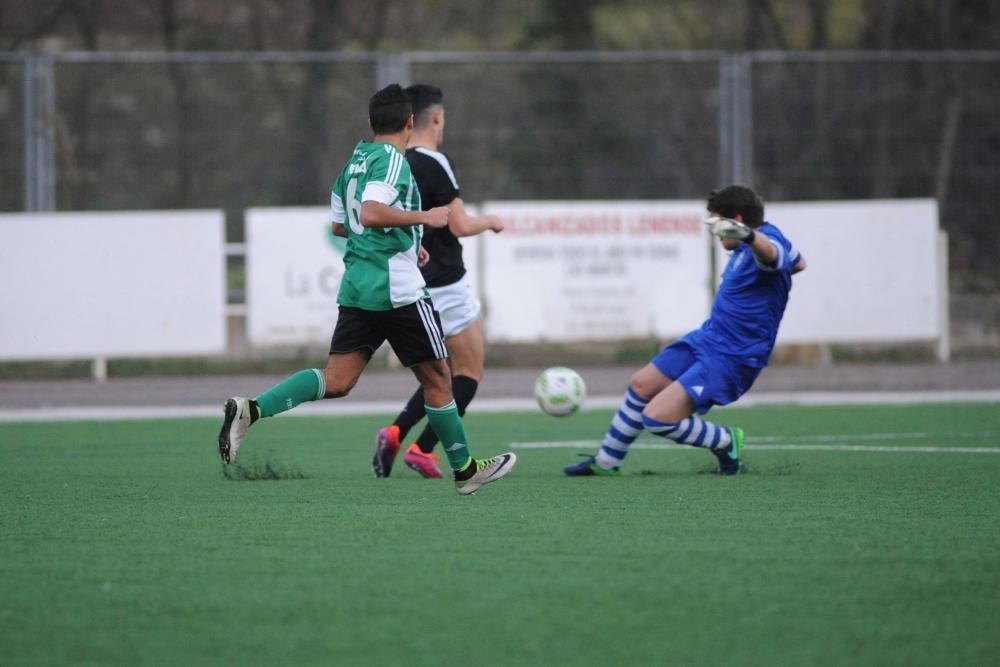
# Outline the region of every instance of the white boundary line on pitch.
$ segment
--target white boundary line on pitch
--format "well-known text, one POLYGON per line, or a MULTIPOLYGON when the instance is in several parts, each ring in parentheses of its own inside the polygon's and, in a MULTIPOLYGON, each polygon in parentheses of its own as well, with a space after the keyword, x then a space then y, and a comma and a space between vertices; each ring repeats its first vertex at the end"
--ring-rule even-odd
POLYGON ((830 435, 800 435, 792 437, 784 436, 753 436, 747 439, 754 443, 786 443, 790 441, 823 443, 824 442, 842 442, 846 440, 863 441, 879 441, 953 438, 1000 438, 1000 432, 994 431, 931 433, 921 432, 903 433, 834 434, 830 435))
MULTIPOLYGON (((977 454, 1000 454, 1000 448, 983 447, 893 446, 838 444, 817 445, 801 444, 764 444, 758 445, 748 442, 745 448, 750 451, 768 450, 773 451, 822 451, 888 453, 954 453, 977 454)), ((518 442, 509 443, 508 446, 515 449, 570 449, 587 448, 593 450, 600 446, 601 441, 589 441, 518 442)), ((696 451, 701 448, 678 444, 637 442, 631 448, 636 449, 696 451)))
MULTIPOLYGON (((896 405, 963 402, 982 403, 1000 402, 1000 390, 983 390, 890 392, 778 392, 751 394, 732 405, 736 407, 752 407, 758 405, 896 405)), ((219 418, 222 413, 223 398, 216 405, 168 406, 120 406, 52 407, 17 409, 0 409, 0 422, 99 421, 208 417, 219 418)), ((282 416, 327 416, 396 414, 403 407, 404 401, 357 401, 347 399, 322 401, 304 404, 282 416)), ((516 411, 537 411, 537 403, 531 398, 481 398, 473 403, 474 412, 489 413, 516 411)), ((584 409, 614 409, 621 405, 622 395, 588 397, 584 404, 584 409)))

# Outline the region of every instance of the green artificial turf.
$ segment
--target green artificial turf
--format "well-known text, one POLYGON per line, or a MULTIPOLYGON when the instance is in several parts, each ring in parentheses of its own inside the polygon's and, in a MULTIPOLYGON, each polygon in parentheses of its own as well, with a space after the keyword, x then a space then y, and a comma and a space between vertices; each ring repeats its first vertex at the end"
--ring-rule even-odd
MULTIPOLYGON (((560 469, 585 448, 517 449, 520 462, 508 478, 468 498, 458 496, 448 481, 421 479, 400 464, 387 481, 371 478, 371 441, 380 418, 281 417, 253 426, 236 474, 224 475, 213 444, 219 421, 207 419, 0 425, 0 665, 78 664, 597 665, 625 664, 882 665, 996 664, 1000 659, 1000 492, 1000 454, 764 449, 765 445, 1000 448, 1000 408, 982 404, 878 407, 766 407, 712 411, 714 420, 741 425, 748 433, 745 475, 721 479, 708 451, 636 448, 619 478, 565 478, 560 469)), ((475 454, 497 454, 511 443, 598 440, 604 433, 611 411, 594 411, 559 420, 539 414, 473 414, 466 421, 475 454)), ((640 446, 665 442, 645 435, 640 446)))

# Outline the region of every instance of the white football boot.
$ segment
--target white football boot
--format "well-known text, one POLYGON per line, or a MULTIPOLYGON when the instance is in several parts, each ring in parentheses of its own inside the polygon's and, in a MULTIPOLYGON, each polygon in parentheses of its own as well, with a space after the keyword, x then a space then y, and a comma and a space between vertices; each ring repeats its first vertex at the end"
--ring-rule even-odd
POLYGON ((479 460, 475 459, 473 463, 477 468, 477 472, 469 479, 455 481, 457 492, 462 495, 470 495, 475 493, 478 489, 486 484, 499 480, 511 470, 518 459, 514 453, 505 453, 488 459, 479 460))
POLYGON ((235 462, 238 451, 251 422, 250 407, 249 399, 238 397, 234 397, 227 400, 224 406, 224 421, 218 436, 218 446, 221 459, 226 464, 231 464, 235 462))

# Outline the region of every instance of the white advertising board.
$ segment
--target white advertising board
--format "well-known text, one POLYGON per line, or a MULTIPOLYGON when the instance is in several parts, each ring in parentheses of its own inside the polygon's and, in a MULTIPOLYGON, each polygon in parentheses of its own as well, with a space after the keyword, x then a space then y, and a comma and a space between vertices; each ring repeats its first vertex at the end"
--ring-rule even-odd
MULTIPOLYGON (((674 338, 702 324, 711 305, 711 248, 716 248, 717 269, 721 272, 727 257, 703 227, 704 201, 538 202, 488 202, 479 211, 499 215, 508 227, 504 232, 463 239, 470 280, 483 301, 487 340, 517 342, 612 340, 633 337, 674 338)), ((767 204, 767 217, 780 227, 807 258, 809 270, 794 279, 789 305, 779 333, 779 343, 879 342, 946 339, 946 267, 939 251, 937 208, 934 200, 872 200, 767 204)), ((247 212, 247 287, 248 337, 253 346, 327 345, 336 321, 336 296, 343 268, 342 253, 329 240, 327 207, 295 209, 252 209, 247 212)))
MULTIPOLYGON (((793 279, 793 287, 778 337, 778 344, 933 340, 942 334, 942 282, 945 278, 938 253, 938 209, 933 199, 767 203, 765 217, 779 227, 807 260, 807 270, 793 279)), ((717 262, 720 272, 725 265, 726 255, 720 248, 717 262)))
POLYGON ((261 347, 329 343, 337 315, 336 297, 343 271, 344 239, 333 237, 329 221, 330 209, 326 207, 304 207, 300 208, 250 208, 245 213, 247 336, 251 345, 261 347))
POLYGON ((513 342, 601 340, 635 337, 671 338, 699 325, 707 315, 710 302, 710 241, 703 225, 704 201, 638 201, 588 202, 552 201, 548 202, 487 202, 482 211, 502 217, 507 229, 484 239, 482 291, 486 310, 486 332, 488 340, 513 342))
MULTIPOLYGON (((300 208, 253 208, 246 211, 247 338, 251 345, 258 347, 304 345, 328 348, 338 314, 337 295, 344 269, 343 256, 346 240, 332 235, 328 207, 304 207, 300 208)), ((474 290, 477 286, 477 238, 463 240, 465 262, 474 290)))
POLYGON ((0 359, 14 360, 218 354, 225 350, 225 282, 224 219, 222 211, 150 211, 0 215, 0 285, 0 359))

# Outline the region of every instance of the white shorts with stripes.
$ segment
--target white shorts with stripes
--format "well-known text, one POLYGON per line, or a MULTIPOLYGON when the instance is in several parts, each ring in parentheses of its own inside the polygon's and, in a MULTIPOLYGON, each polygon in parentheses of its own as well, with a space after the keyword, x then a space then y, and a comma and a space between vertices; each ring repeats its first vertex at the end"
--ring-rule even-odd
POLYGON ((467 274, 453 284, 440 287, 429 287, 428 291, 433 301, 435 309, 439 312, 445 337, 457 335, 477 320, 481 311, 481 306, 480 302, 473 293, 467 274))

